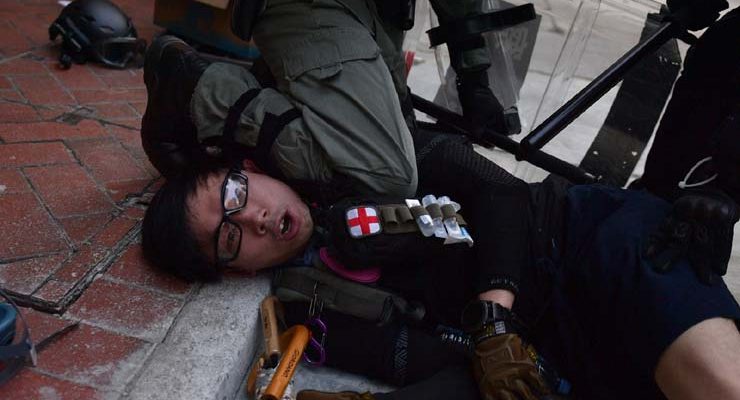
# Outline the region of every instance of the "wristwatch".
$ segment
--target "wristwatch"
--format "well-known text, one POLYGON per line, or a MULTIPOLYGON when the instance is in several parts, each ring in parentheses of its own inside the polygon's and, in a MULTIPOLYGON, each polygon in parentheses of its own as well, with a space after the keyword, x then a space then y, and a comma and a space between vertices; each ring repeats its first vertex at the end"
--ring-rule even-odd
POLYGON ((495 302, 481 300, 477 300, 469 303, 462 312, 461 325, 465 331, 475 334, 481 333, 485 330, 489 336, 497 335, 507 333, 516 333, 512 323, 512 312, 505 307, 495 302))

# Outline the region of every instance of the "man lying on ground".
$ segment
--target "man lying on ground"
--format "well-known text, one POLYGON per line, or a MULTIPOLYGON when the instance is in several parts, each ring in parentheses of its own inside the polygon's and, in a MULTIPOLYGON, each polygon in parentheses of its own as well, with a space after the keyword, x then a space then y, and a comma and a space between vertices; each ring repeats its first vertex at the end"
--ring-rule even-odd
MULTIPOLYGON (((410 233, 384 239, 379 235, 351 240, 344 217, 350 206, 379 205, 376 199, 340 202, 329 209, 312 209, 288 186, 255 170, 249 162, 230 171, 220 169, 203 175, 169 179, 159 191, 148 210, 143 233, 145 254, 156 265, 179 265, 178 275, 215 277, 227 270, 254 272, 282 264, 310 264, 324 246, 340 261, 357 259, 358 247, 382 269, 378 285, 395 290, 408 300, 424 303, 426 318, 414 327, 399 321, 383 327, 325 310, 322 317, 329 329, 326 346, 329 365, 409 386, 391 394, 375 394, 375 398, 477 398, 474 383, 467 373, 464 352, 446 346, 433 332, 438 325, 471 329, 476 348, 474 369, 482 392, 491 398, 535 398, 551 392, 529 357, 525 341, 534 345, 561 375, 572 381, 576 398, 659 398, 660 391, 670 398, 739 398, 740 336, 734 322, 740 318, 740 308, 719 277, 707 285, 700 283, 687 260, 678 260, 668 272, 658 272, 641 254, 649 238, 670 211, 670 205, 645 193, 597 186, 574 186, 561 196, 553 183, 527 187, 483 159, 456 138, 445 137, 419 149, 429 152, 419 160, 419 186, 459 200, 476 245, 443 245, 441 240, 410 233), (496 234, 496 222, 486 218, 486 211, 505 207, 495 201, 502 187, 533 210, 521 277, 502 283, 499 269, 482 258, 496 234), (497 311, 460 322, 466 302, 500 286, 516 296, 511 310, 523 324, 516 324, 503 302, 473 303, 497 311), (461 165, 444 161, 464 152, 472 163, 461 165), (475 163, 489 163, 482 170, 474 170, 475 163)), ((287 303, 289 323, 302 323, 309 317, 306 303, 287 303)), ((504 256, 516 262, 520 254, 514 246, 504 256)), ((368 266, 345 263, 348 269, 368 266)))
MULTIPOLYGON (((737 393, 731 378, 737 375, 737 331, 732 321, 738 318, 737 304, 721 281, 710 274, 707 287, 698 282, 685 259, 675 261, 668 272, 657 273, 641 253, 648 236, 668 214, 668 205, 647 195, 598 187, 575 187, 560 195, 555 184, 529 187, 476 154, 459 139, 420 132, 415 136, 420 193, 447 194, 461 203, 477 245, 469 250, 460 245, 444 246, 413 234, 388 240, 348 239, 342 229, 332 229, 348 202, 336 203, 342 194, 359 193, 357 184, 349 190, 316 191, 318 184, 298 184, 303 196, 324 205, 311 212, 294 190, 256 169, 253 162, 233 164, 233 171, 214 168, 210 173, 183 175, 169 180, 155 198, 145 220, 144 251, 153 262, 185 277, 214 278, 226 269, 255 271, 285 263, 300 254, 315 258, 318 246, 326 246, 351 268, 361 268, 373 254, 384 254, 374 259, 383 270, 380 283, 426 305, 426 318, 416 327, 398 321, 382 328, 326 310, 323 317, 332 329, 327 345, 329 364, 408 385, 392 394, 375 394, 379 398, 474 398, 478 395, 466 368, 465 353, 443 345, 429 330, 438 326, 461 327, 459 319, 465 304, 477 297, 470 310, 491 310, 491 314, 477 319, 472 311, 463 323, 472 332, 476 346, 474 369, 482 393, 492 398, 535 397, 554 391, 538 372, 524 337, 575 385, 574 394, 584 398, 619 396, 650 397, 658 393, 655 383, 668 397, 703 396, 713 393, 723 399, 737 393), (313 234, 314 226, 333 233, 328 238, 313 234), (713 347, 729 358, 708 358, 713 347), (515 323, 510 308, 528 328, 515 323), (334 213, 321 211, 335 203, 334 213), (699 379, 683 379, 689 372, 699 379), (366 249, 358 258, 357 247, 366 249)), ((152 71, 160 65, 198 66, 180 101, 191 107, 198 131, 220 134, 225 125, 260 132, 270 117, 253 100, 260 97, 282 104, 286 113, 294 105, 274 91, 263 90, 246 71, 208 65, 174 39, 166 45, 152 47, 156 54, 145 73, 151 101, 168 92, 152 82, 168 81, 152 71), (247 105, 229 114, 218 96, 192 87, 221 87, 247 105)), ((268 154, 252 151, 261 147, 259 138, 246 152, 264 169, 300 160, 299 164, 313 165, 300 155, 316 154, 331 161, 333 156, 311 136, 284 132, 308 132, 305 106, 301 117, 272 127, 275 141, 299 139, 291 146, 267 146, 268 154)), ((372 144, 388 145, 387 136, 368 136, 364 142, 373 154, 407 163, 413 159, 403 138, 388 152, 375 151, 372 144)), ((306 304, 289 304, 289 319, 297 324, 306 318, 306 304)), ((373 189, 372 163, 358 162, 368 186, 373 189)), ((342 154, 357 155, 369 150, 339 147, 342 154)), ((303 392, 306 399, 335 395, 303 392)), ((406 196, 407 189, 378 191, 406 196)), ((147 108, 150 129, 157 113, 147 108)), ((175 109, 158 117, 188 114, 175 109)), ((220 151, 229 151, 233 161, 235 151, 221 144, 220 151)), ((718 209, 717 214, 733 214, 733 209, 718 209)), ((334 171, 332 162, 324 162, 325 171, 334 171)), ((340 164, 337 170, 358 178, 340 164)), ((367 196, 360 203, 378 201, 367 196)), ((270 173, 278 177, 285 168, 270 173)))

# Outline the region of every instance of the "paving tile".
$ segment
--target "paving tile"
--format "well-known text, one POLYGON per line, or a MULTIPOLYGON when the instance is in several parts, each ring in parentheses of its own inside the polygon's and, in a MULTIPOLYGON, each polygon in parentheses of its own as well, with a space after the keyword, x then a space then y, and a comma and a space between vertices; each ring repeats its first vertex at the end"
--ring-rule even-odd
POLYGON ((53 20, 46 20, 42 17, 38 17, 37 15, 18 15, 12 22, 16 29, 20 32, 34 45, 44 44, 49 42, 48 29, 53 20))
POLYGON ((137 118, 138 116, 137 112, 126 102, 118 102, 114 103, 100 103, 93 106, 96 110, 95 114, 98 118, 106 120, 115 120, 137 118))
POLYGON ((124 216, 130 219, 134 220, 139 221, 143 220, 145 214, 145 210, 143 208, 137 207, 128 207, 124 213, 124 216))
POLYGON ((55 270, 60 266, 62 261, 66 258, 66 254, 51 255, 53 256, 38 257, 20 261, 4 264, 0 264, 0 285, 5 289, 10 290, 23 295, 29 295, 39 288, 51 274, 55 270))
POLYGON ((101 182, 122 181, 149 178, 149 174, 143 169, 136 164, 132 158, 118 142, 106 139, 83 141, 68 144, 75 152, 80 160, 91 170, 94 177, 101 182))
POLYGON ((57 376, 92 385, 109 388, 122 388, 133 376, 144 361, 148 352, 149 345, 141 340, 117 334, 84 324, 80 326, 52 343, 47 348, 46 352, 56 356, 39 359, 38 370, 53 374, 57 376))
POLYGON ((139 158, 147 157, 143 149, 141 139, 141 135, 139 130, 131 129, 112 125, 108 125, 107 127, 110 133, 114 135, 121 143, 134 157, 139 158))
POLYGON ((35 109, 29 105, 10 102, 0 102, 0 121, 7 122, 15 122, 38 121, 39 116, 35 109))
POLYGON ((6 21, 0 21, 0 35, 3 39, 0 43, 0 49, 3 53, 11 55, 22 51, 31 47, 31 43, 11 24, 6 21))
POLYGON ((113 210, 113 205, 110 201, 98 188, 94 182, 78 164, 68 164, 68 165, 28 168, 26 172, 42 198, 49 207, 53 215, 59 218, 68 216, 107 212, 113 210))
POLYGON ((4 385, 0 387, 0 398, 7 399, 36 399, 43 400, 47 399, 62 400, 78 400, 85 399, 96 400, 105 398, 105 394, 97 389, 41 374, 32 369, 26 368, 4 385))
POLYGON ((74 243, 77 244, 87 240, 96 233, 103 229, 103 227, 111 220, 111 216, 108 212, 103 214, 97 214, 74 217, 63 218, 59 219, 67 234, 74 243))
POLYGON ((31 189, 26 180, 18 169, 2 169, 0 172, 0 194, 21 193, 29 192, 31 189))
POLYGON ((146 157, 139 160, 142 164, 144 168, 148 171, 151 176, 156 177, 160 177, 161 175, 159 171, 153 166, 149 160, 146 157))
POLYGON ((65 145, 61 143, 20 143, 18 144, 0 144, 0 167, 17 167, 38 165, 51 164, 70 163, 75 161, 65 145))
POLYGON ((143 116, 145 112, 146 108, 146 102, 130 102, 131 106, 138 112, 140 116, 143 116))
POLYGON ((152 180, 151 178, 137 180, 118 182, 110 182, 105 185, 109 195, 113 200, 113 201, 117 203, 125 199, 128 195, 133 194, 141 193, 144 189, 152 180))
POLYGON ((48 281, 32 295, 36 298, 51 303, 59 303, 74 286, 75 286, 76 282, 65 282, 54 280, 53 279, 48 281))
POLYGON ((44 63, 26 57, 22 57, 0 64, 0 75, 46 75, 48 72, 44 64, 44 63))
POLYGON ((124 334, 145 339, 149 341, 159 341, 164 337, 183 301, 170 298, 154 292, 103 279, 96 279, 87 289, 84 293, 69 309, 65 316, 76 319, 81 319, 92 324, 124 334))
POLYGON ((52 276, 53 280, 61 282, 77 282, 86 277, 92 268, 110 254, 107 248, 85 244, 80 247, 52 276))
POLYGON ((80 104, 109 102, 116 101, 130 102, 146 101, 146 93, 145 89, 106 89, 102 90, 73 90, 73 94, 80 104))
POLYGON ((58 120, 63 117, 67 114, 74 113, 77 108, 77 106, 73 104, 69 105, 61 104, 47 104, 42 106, 38 106, 37 110, 42 120, 47 121, 54 120, 58 120))
POLYGON ((100 247, 112 248, 114 246, 127 235, 129 231, 135 226, 137 222, 122 216, 118 216, 107 224, 103 230, 96 234, 92 240, 93 244, 100 247))
POLYGON ((92 89, 103 89, 107 88, 106 84, 96 75, 91 70, 87 65, 75 65, 74 67, 66 70, 55 68, 50 68, 54 76, 67 88, 71 90, 92 89))
POLYGON ((43 61, 46 65, 49 70, 63 70, 58 63, 59 53, 60 53, 58 44, 50 42, 47 42, 46 44, 39 46, 34 47, 31 54, 35 58, 43 61))
POLYGON ((125 127, 134 131, 139 132, 141 131, 141 124, 142 118, 138 117, 133 118, 121 119, 120 119, 116 121, 116 124, 125 127))
POLYGON ((33 104, 65 104, 74 102, 74 98, 64 90, 57 81, 47 74, 43 76, 17 76, 13 78, 14 82, 26 99, 27 99, 33 104))
POLYGON ((111 72, 101 77, 104 82, 111 88, 145 88, 143 76, 132 72, 132 70, 111 70, 111 72))
POLYGON ((7 142, 40 141, 45 141, 65 139, 75 139, 90 138, 106 136, 107 132, 99 122, 94 120, 84 119, 74 125, 58 122, 48 122, 48 121, 28 123, 16 123, 0 124, 0 138, 7 142))
POLYGON ((15 89, 11 89, 9 90, 0 90, 0 99, 15 102, 25 103, 26 99, 24 98, 20 92, 15 89))
MULTIPOLYGON (((75 321, 64 319, 54 315, 38 311, 31 308, 21 308, 21 311, 28 325, 31 337, 35 343, 39 343, 55 333, 74 323, 75 321)), ((45 348, 39 352, 39 357, 50 356, 55 356, 46 352, 46 348, 45 348)))
POLYGON ((0 223, 0 260, 43 253, 48 253, 67 249, 67 245, 63 238, 62 234, 32 193, 20 193, 16 194, 5 194, 0 196, 0 223))
POLYGON ((140 244, 135 244, 130 246, 105 274, 110 277, 132 283, 138 285, 152 288, 169 293, 177 295, 183 295, 189 292, 192 285, 182 280, 157 270, 144 259, 142 249, 140 244))

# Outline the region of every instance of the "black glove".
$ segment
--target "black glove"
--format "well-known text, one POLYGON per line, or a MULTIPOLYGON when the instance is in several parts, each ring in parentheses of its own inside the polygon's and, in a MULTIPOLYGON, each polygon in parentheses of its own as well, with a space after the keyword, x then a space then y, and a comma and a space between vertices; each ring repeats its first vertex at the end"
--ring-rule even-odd
POLYGON ((730 6, 726 0, 667 0, 667 4, 673 18, 683 26, 692 31, 704 29, 717 20, 721 11, 726 9, 730 6))
POLYGON ((517 113, 505 113, 501 104, 490 89, 486 70, 481 71, 466 72, 458 76, 457 83, 458 96, 462 107, 464 117, 470 124, 469 128, 474 139, 486 141, 490 131, 506 135, 518 134, 521 130, 517 113))
POLYGON ((653 262, 653 268, 660 272, 669 271, 679 259, 687 258, 701 282, 708 285, 712 284, 716 275, 723 276, 726 272, 732 247, 733 227, 740 217, 740 212, 736 203, 722 191, 692 191, 676 200, 671 213, 662 223, 657 232, 651 235, 645 254, 653 262))

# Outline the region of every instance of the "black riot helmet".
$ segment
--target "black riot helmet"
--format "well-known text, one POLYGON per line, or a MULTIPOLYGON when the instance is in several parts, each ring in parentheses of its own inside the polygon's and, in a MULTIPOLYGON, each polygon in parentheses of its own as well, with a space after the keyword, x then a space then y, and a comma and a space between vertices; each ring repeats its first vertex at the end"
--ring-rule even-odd
POLYGON ((64 68, 68 68, 72 62, 82 64, 89 60, 100 62, 107 66, 115 68, 125 68, 128 63, 143 55, 146 48, 146 41, 137 37, 137 33, 130 18, 117 6, 108 0, 74 0, 64 8, 59 16, 49 28, 49 36, 52 41, 61 34, 62 40, 62 51, 59 61, 64 68))

